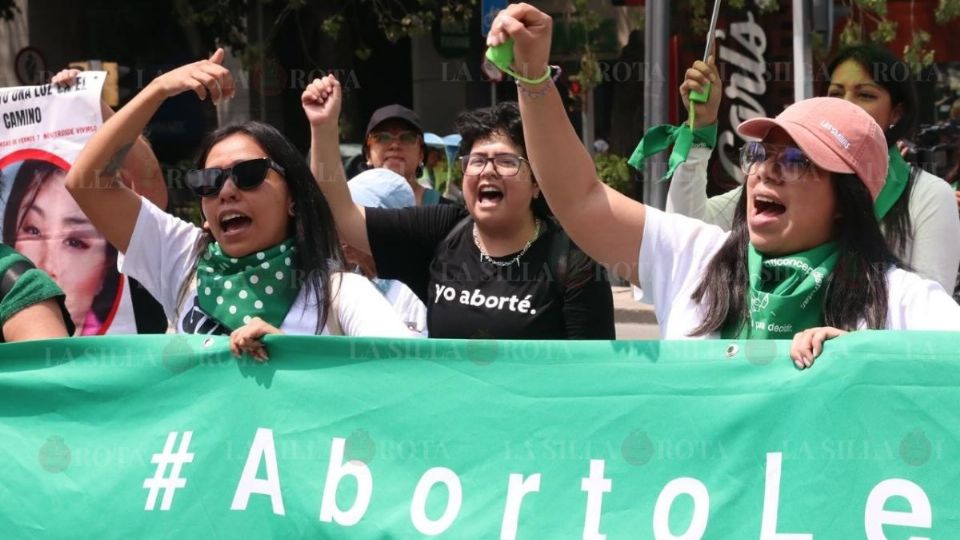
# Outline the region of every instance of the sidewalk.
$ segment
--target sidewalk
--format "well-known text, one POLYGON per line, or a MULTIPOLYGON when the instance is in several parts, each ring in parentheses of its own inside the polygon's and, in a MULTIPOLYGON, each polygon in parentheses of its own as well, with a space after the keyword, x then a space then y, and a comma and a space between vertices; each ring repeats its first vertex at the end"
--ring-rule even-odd
POLYGON ((621 286, 613 286, 612 289, 614 305, 615 321, 619 324, 657 324, 655 314, 651 305, 638 302, 634 300, 632 288, 621 286))

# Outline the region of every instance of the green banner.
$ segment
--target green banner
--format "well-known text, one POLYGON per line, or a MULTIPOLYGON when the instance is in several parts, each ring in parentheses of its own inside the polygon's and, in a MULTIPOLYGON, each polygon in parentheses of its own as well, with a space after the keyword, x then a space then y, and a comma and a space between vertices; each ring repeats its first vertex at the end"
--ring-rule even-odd
POLYGON ((813 369, 798 372, 787 358, 788 341, 532 342, 397 340, 270 336, 268 364, 231 358, 224 338, 172 336, 102 337, 0 345, 0 529, 6 538, 259 537, 368 538, 549 538, 762 539, 766 540, 960 538, 960 334, 860 332, 831 341, 813 369))

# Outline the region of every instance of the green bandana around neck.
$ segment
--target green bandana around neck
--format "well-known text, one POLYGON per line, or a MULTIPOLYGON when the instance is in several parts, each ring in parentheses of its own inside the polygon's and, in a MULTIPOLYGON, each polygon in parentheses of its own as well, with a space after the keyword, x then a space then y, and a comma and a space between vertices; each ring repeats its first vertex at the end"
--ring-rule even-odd
POLYGON ((903 194, 907 185, 910 174, 910 166, 902 157, 898 147, 895 145, 889 148, 889 163, 888 174, 883 187, 877 197, 874 204, 875 215, 878 220, 882 220, 892 208, 903 194))
POLYGON ((297 267, 297 256, 295 243, 291 238, 271 248, 240 258, 230 257, 224 253, 218 243, 211 243, 197 265, 197 291, 199 306, 204 312, 232 330, 238 329, 256 315, 279 329, 300 289, 293 273, 297 267))
POLYGON ((748 247, 749 294, 749 319, 740 327, 724 328, 721 334, 723 338, 756 339, 791 339, 796 333, 806 329, 823 325, 822 306, 827 280, 834 270, 839 257, 837 243, 829 242, 810 250, 783 257, 767 257, 756 251, 751 243, 748 247))
POLYGON ((692 129, 686 124, 675 126, 666 124, 653 127, 647 131, 629 159, 628 164, 642 173, 645 160, 649 157, 673 146, 668 162, 668 169, 660 181, 669 180, 678 166, 685 162, 691 149, 695 144, 713 149, 716 145, 717 135, 717 123, 700 128, 692 129))

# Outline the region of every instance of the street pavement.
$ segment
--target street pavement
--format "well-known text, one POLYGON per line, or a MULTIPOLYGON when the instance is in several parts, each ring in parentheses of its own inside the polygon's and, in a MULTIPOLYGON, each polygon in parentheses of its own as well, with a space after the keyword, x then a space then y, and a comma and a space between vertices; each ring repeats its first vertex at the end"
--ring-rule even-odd
POLYGON ((659 339, 659 331, 652 305, 641 303, 635 300, 631 287, 612 286, 614 304, 616 331, 617 340, 654 340, 659 339))

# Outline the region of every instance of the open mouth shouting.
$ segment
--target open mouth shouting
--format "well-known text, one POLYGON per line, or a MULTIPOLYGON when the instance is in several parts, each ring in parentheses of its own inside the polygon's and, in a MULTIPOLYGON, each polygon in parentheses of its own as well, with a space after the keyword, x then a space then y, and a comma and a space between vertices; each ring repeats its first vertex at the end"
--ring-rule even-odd
POLYGON ((787 209, 786 205, 778 198, 771 194, 755 194, 753 198, 753 211, 749 218, 750 225, 754 228, 768 226, 778 222, 787 209))
POLYGON ((492 208, 497 206, 504 198, 504 192, 499 188, 491 184, 486 184, 478 187, 477 198, 477 205, 482 208, 492 208))
POLYGON ((235 210, 230 210, 222 212, 219 216, 218 222, 224 238, 233 238, 246 232, 252 226, 252 219, 245 214, 235 210))

